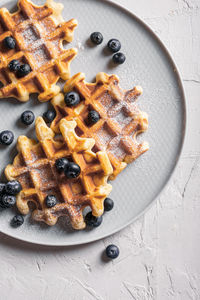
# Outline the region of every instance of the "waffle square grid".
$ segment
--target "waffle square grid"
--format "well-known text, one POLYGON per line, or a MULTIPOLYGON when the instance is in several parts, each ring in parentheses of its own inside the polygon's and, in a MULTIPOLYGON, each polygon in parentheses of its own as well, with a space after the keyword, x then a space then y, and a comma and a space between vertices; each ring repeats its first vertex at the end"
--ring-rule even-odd
POLYGON ((30 93, 38 93, 40 102, 47 101, 60 92, 60 88, 56 84, 60 77, 64 80, 68 79, 70 75, 69 65, 77 53, 77 49, 69 49, 67 50, 63 48, 63 41, 70 42, 73 40, 73 33, 78 23, 74 18, 67 22, 64 21, 61 15, 63 8, 62 4, 56 3, 52 0, 47 0, 46 4, 42 6, 37 6, 27 0, 19 0, 18 5, 18 11, 12 14, 5 8, 0 9, 0 81, 2 85, 0 89, 0 98, 14 97, 21 101, 28 101, 30 93), (13 59, 17 59, 22 63, 28 63, 32 70, 28 75, 23 78, 18 78, 14 73, 9 71, 8 65, 13 59), (16 49, 6 49, 3 44, 4 39, 9 36, 15 37, 16 43, 16 49))
POLYGON ((33 202, 36 207, 32 215, 33 219, 37 221, 43 221, 49 225, 54 225, 57 221, 58 217, 68 215, 74 229, 83 229, 85 225, 82 212, 86 206, 90 206, 92 210, 93 215, 98 216, 102 215, 104 210, 103 205, 104 200, 112 190, 112 186, 107 183, 108 177, 113 171, 111 164, 106 153, 101 151, 96 153, 92 152, 95 141, 92 139, 78 137, 75 132, 76 122, 63 119, 60 123, 60 129, 62 137, 57 140, 53 131, 47 126, 42 118, 38 117, 36 121, 36 132, 39 143, 24 136, 20 136, 18 140, 18 154, 14 160, 13 164, 6 167, 5 173, 8 180, 18 180, 22 186, 22 190, 17 197, 17 206, 20 212, 25 215, 29 213, 29 202, 33 202), (68 179, 65 175, 58 172, 55 166, 56 159, 64 157, 77 163, 81 168, 81 173, 79 177, 74 179, 68 179), (45 204, 45 197, 48 195, 55 195, 59 201, 57 205, 52 208, 47 208, 45 204))
POLYGON ((94 151, 102 150, 107 152, 114 171, 110 178, 112 180, 125 168, 127 164, 138 158, 142 154, 148 150, 149 146, 147 142, 138 142, 136 139, 138 134, 147 130, 148 126, 148 115, 137 108, 136 101, 141 94, 143 89, 139 86, 135 86, 133 89, 126 91, 119 86, 119 78, 115 75, 110 76, 104 73, 97 74, 95 83, 86 83, 84 73, 78 73, 68 80, 64 88, 65 93, 73 90, 78 92, 82 100, 78 106, 70 108, 65 105, 64 96, 62 93, 53 98, 52 103, 56 111, 56 117, 50 126, 55 132, 59 132, 59 123, 62 118, 69 120, 74 118, 77 123, 76 131, 79 136, 84 137, 90 137, 95 139, 95 146, 94 151), (100 120, 95 124, 91 126, 87 123, 87 118, 89 110, 96 110, 100 115, 100 120))

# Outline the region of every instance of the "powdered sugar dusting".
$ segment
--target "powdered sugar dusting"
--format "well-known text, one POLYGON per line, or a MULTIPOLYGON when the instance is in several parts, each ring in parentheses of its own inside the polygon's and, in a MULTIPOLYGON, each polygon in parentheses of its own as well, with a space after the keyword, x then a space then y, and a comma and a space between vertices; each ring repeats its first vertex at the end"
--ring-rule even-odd
POLYGON ((34 51, 33 55, 35 59, 37 62, 38 67, 41 67, 42 65, 47 63, 50 59, 50 58, 45 49, 45 46, 42 46, 38 48, 34 51))
POLYGON ((28 46, 35 42, 36 40, 40 39, 34 27, 32 26, 28 26, 25 30, 21 32, 21 34, 24 40, 26 46, 28 46))

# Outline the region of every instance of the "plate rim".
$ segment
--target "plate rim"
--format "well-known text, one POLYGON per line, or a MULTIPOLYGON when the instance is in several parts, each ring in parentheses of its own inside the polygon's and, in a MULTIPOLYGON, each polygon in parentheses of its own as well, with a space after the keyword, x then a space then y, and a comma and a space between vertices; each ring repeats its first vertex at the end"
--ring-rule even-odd
MULTIPOLYGON (((121 10, 133 18, 145 28, 158 43, 161 47, 170 62, 170 63, 174 70, 174 72, 177 78, 179 89, 181 93, 182 97, 183 109, 183 117, 182 119, 183 123, 181 135, 181 141, 179 150, 177 153, 177 157, 176 162, 168 178, 157 195, 145 208, 145 209, 132 219, 128 221, 122 226, 113 230, 107 234, 103 234, 95 238, 90 239, 90 238, 83 241, 61 243, 59 242, 52 243, 46 242, 39 242, 32 239, 24 238, 17 235, 14 236, 10 233, 4 232, 0 230, 0 233, 13 239, 30 244, 51 247, 66 247, 82 245, 92 243, 110 236, 124 229, 128 226, 136 221, 148 211, 168 186, 175 172, 180 161, 181 156, 185 143, 186 132, 187 124, 187 107, 186 98, 185 94, 183 81, 179 69, 176 64, 171 53, 165 44, 157 34, 153 30, 148 24, 123 5, 114 2, 114 0, 98 0, 98 1, 106 4, 111 5, 121 10)), ((10 1, 5 0, 2 5, 4 5, 10 1)), ((59 2, 59 0, 55 2, 59 2)))

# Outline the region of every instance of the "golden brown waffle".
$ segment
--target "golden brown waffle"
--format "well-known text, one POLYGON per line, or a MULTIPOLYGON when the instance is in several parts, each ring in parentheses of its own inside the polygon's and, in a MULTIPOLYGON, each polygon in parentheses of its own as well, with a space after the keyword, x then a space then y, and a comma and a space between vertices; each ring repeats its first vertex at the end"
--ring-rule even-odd
POLYGON ((142 88, 137 86, 130 90, 126 91, 121 89, 119 85, 119 78, 115 75, 110 76, 104 73, 97 74, 95 83, 86 83, 84 73, 78 73, 68 80, 64 88, 65 93, 74 90, 80 94, 82 101, 75 107, 70 108, 65 105, 64 96, 61 92, 51 101, 56 111, 56 117, 50 126, 54 132, 59 132, 59 121, 63 118, 70 120, 75 118, 77 125, 76 131, 79 136, 84 137, 90 137, 95 139, 95 151, 103 150, 107 152, 114 171, 110 178, 113 179, 125 168, 127 164, 138 158, 142 154, 149 149, 148 143, 144 142, 139 143, 136 139, 138 134, 147 130, 148 126, 148 114, 139 110, 135 103, 137 98, 142 92, 142 88), (100 114, 100 120, 92 126, 88 126, 87 119, 88 111, 95 110, 100 114))
POLYGON ((70 63, 77 54, 77 49, 64 50, 63 45, 63 41, 71 42, 73 38, 73 32, 78 22, 74 19, 64 23, 61 13, 63 8, 62 4, 56 3, 52 0, 47 0, 46 4, 42 6, 37 6, 27 0, 19 0, 18 5, 18 11, 12 14, 5 8, 0 9, 0 81, 3 86, 0 90, 0 98, 13 97, 23 101, 28 101, 30 93, 38 93, 40 102, 47 101, 60 92, 60 88, 56 84, 59 79, 68 80, 70 71, 69 68, 70 63), (8 65, 13 59, 17 59, 22 63, 28 63, 32 71, 26 76, 22 78, 18 78, 15 73, 9 71, 8 65), (3 41, 8 36, 14 37, 16 41, 16 48, 11 50, 5 48, 3 41))
POLYGON ((18 140, 18 149, 19 153, 14 160, 13 165, 8 165, 4 171, 8 180, 18 180, 22 186, 22 190, 17 198, 17 207, 22 214, 29 214, 28 202, 34 202, 37 208, 33 213, 33 219, 39 221, 43 221, 50 225, 54 225, 57 221, 58 217, 69 215, 73 228, 78 229, 83 229, 85 225, 82 212, 86 206, 90 206, 94 216, 100 216, 103 212, 103 202, 112 189, 111 185, 107 183, 108 176, 113 172, 113 170, 106 152, 99 152, 95 153, 91 150, 96 142, 92 139, 77 137, 74 129, 77 125, 75 121, 66 121, 64 118, 60 123, 60 129, 62 136, 60 140, 55 139, 53 131, 46 125, 43 119, 40 116, 36 121, 36 132, 39 143, 29 139, 25 136, 20 136, 18 140), (69 179, 63 174, 58 173, 55 166, 55 159, 65 157, 78 164, 81 168, 81 173, 79 177, 74 179, 69 179), (52 208, 46 208, 44 199, 48 195, 54 194, 60 202, 52 208))

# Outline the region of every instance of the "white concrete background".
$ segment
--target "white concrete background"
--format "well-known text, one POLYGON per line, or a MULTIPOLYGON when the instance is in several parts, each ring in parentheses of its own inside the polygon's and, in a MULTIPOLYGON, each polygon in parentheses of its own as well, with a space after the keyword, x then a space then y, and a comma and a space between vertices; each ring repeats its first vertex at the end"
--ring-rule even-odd
POLYGON ((188 110, 188 128, 184 151, 177 170, 170 184, 160 198, 147 213, 134 224, 113 236, 89 245, 66 248, 51 248, 35 246, 16 241, 0 234, 0 300, 19 300, 24 299, 29 300, 63 300, 67 299, 74 300, 92 299, 103 300, 121 300, 174 299, 179 300, 200 299, 200 137, 200 0, 115 0, 139 16, 149 24, 167 45, 180 69, 184 81, 188 110), (121 253, 117 260, 106 263, 102 261, 101 256, 105 246, 112 242, 119 246, 121 253))

